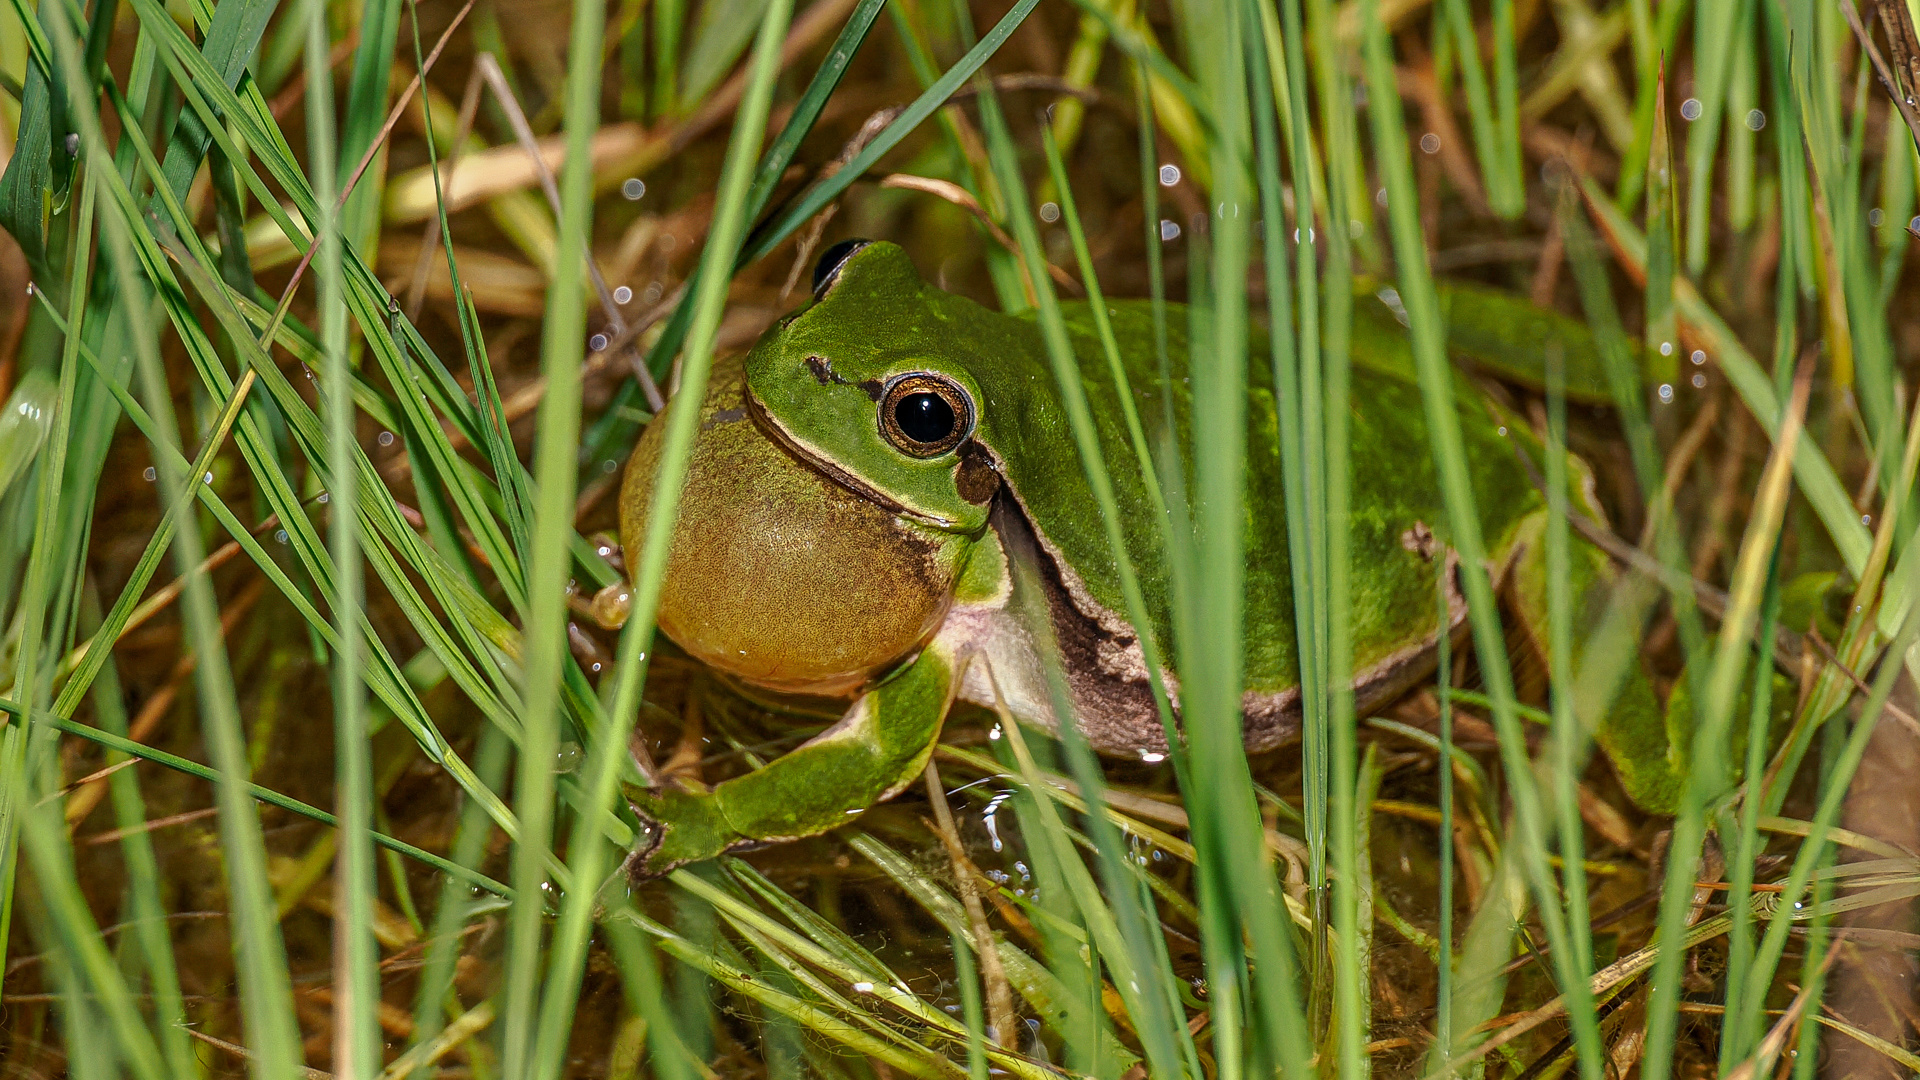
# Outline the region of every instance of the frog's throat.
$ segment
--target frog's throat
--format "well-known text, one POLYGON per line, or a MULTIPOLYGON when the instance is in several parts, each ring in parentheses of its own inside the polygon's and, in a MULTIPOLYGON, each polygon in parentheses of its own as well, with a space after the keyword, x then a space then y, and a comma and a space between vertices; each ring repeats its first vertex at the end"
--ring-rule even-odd
POLYGON ((960 523, 949 518, 924 513, 910 508, 827 459, 818 449, 795 436, 771 416, 749 387, 743 387, 743 395, 748 415, 767 436, 793 454, 795 458, 848 490, 888 511, 938 529, 953 530, 960 523))

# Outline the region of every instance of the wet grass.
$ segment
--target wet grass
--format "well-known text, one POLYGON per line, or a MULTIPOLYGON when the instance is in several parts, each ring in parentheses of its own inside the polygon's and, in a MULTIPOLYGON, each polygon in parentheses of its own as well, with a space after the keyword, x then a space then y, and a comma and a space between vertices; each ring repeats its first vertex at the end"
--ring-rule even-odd
MULTIPOLYGON (((1912 130, 1873 75, 1907 86, 1905 8, 1719 3, 1331 0, 1198 4, 783 0, 302 4, 43 1, 0 8, 0 390, 0 681, 0 1060, 12 1076, 979 1077, 1345 1075, 1903 1075, 1918 1067, 1910 982, 1920 839, 1904 779, 1920 768, 1914 685, 1920 444, 1906 266, 1919 172, 1912 130), (612 534, 623 461, 668 394, 701 396, 710 367, 804 301, 814 258, 849 235, 898 240, 936 285, 1035 318, 1135 626, 1153 622, 1135 565, 1170 566, 1171 636, 1144 639, 1161 716, 1183 732, 1165 762, 1101 761, 1069 725, 1057 740, 968 705, 952 715, 923 782, 836 832, 631 883, 620 865, 640 826, 619 793, 641 770, 714 781, 776 758, 834 717, 744 696, 653 632, 675 498, 625 552, 612 534), (1368 716, 1355 716, 1353 597, 1368 581, 1347 529, 1357 515, 1350 346, 1390 296, 1423 397, 1467 627, 1440 647, 1439 675, 1368 716), (1300 742, 1250 759, 1241 749, 1249 381, 1272 384, 1302 689, 1300 742), (1493 574, 1452 393, 1466 380, 1587 468, 1545 455, 1545 640, 1520 630, 1493 574), (1075 363, 1061 300, 1150 296, 1162 325, 1193 326, 1190 437, 1166 425, 1156 387, 1135 387, 1124 456, 1103 457, 1083 385, 1125 378, 1113 341, 1098 366, 1075 363), (1633 662, 1690 705, 1675 814, 1637 810, 1590 737, 1633 662), (1449 333, 1450 280, 1492 286, 1574 317, 1597 372, 1546 368, 1516 384, 1449 333), (1141 477, 1165 529, 1154 552, 1131 550, 1114 476, 1141 477), (1602 604, 1565 587, 1582 542, 1605 542, 1618 580, 1602 604), (633 617, 616 633, 590 620, 596 592, 625 582, 633 617)), ((689 408, 668 413, 658 490, 677 494, 696 430, 689 408)))

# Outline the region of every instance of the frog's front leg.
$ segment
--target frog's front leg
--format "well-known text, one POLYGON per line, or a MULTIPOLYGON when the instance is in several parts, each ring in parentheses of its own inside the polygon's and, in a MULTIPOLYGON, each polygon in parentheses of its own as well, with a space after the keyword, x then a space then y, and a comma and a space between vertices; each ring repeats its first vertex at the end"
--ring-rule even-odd
POLYGON ((638 877, 649 877, 741 847, 820 834, 845 823, 868 808, 892 797, 918 777, 930 756, 955 693, 965 654, 938 638, 909 663, 859 697, 839 722, 794 750, 752 773, 722 782, 705 793, 668 788, 632 793, 635 812, 652 827, 649 841, 629 859, 629 868, 638 877))

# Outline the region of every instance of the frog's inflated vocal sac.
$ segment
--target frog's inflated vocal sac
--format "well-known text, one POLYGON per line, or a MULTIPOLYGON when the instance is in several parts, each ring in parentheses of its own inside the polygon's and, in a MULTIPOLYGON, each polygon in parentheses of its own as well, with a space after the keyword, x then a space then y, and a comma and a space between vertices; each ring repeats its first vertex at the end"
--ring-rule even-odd
MULTIPOLYGON (((771 328, 743 361, 717 365, 702 410, 657 619, 662 630, 693 657, 757 688, 850 700, 842 721, 760 770, 697 792, 676 787, 630 792, 636 811, 654 827, 632 866, 645 875, 746 845, 823 833, 902 790, 922 771, 953 699, 1004 704, 1023 722, 1055 728, 1041 647, 1056 648, 1080 729, 1100 752, 1137 757, 1167 750, 1141 649, 1125 613, 1117 569, 1034 318, 999 314, 925 284, 900 247, 851 241, 828 253, 816 271, 815 302, 771 328), (1044 611, 1051 625, 1037 633, 1030 611, 1044 611), (1030 558, 1038 575, 1013 572, 1030 558)), ((1419 390, 1408 374, 1398 326, 1357 325, 1352 392, 1351 628, 1358 709, 1377 708, 1432 671, 1439 634, 1462 627, 1466 605, 1455 589, 1443 629, 1435 585, 1454 555, 1438 538, 1446 521, 1419 390)), ((1248 395, 1244 734, 1250 752, 1295 738, 1300 716, 1292 595, 1272 381, 1258 361, 1248 395)), ((1458 407, 1491 568, 1522 625, 1544 629, 1544 499, 1533 479, 1541 447, 1463 381, 1458 407)), ((1682 763, 1645 674, 1631 664, 1597 736, 1633 800, 1650 810, 1670 807, 1682 763)), ((1176 438, 1187 438, 1186 311, 1170 308, 1171 393, 1163 396, 1150 305, 1115 301, 1107 306, 1141 414, 1157 418, 1170 400, 1176 438)), ((1160 525, 1137 470, 1114 467, 1112 479, 1162 655, 1170 653, 1169 584, 1160 525)), ((1113 381, 1087 305, 1064 305, 1107 462, 1135 461, 1113 381)), ((621 503, 623 543, 638 551, 664 425, 649 426, 627 472, 621 503)), ((1603 554, 1575 539, 1572 577, 1583 626, 1596 622, 1609 569, 1603 554)), ((1581 489, 1577 507, 1599 516, 1581 489)))

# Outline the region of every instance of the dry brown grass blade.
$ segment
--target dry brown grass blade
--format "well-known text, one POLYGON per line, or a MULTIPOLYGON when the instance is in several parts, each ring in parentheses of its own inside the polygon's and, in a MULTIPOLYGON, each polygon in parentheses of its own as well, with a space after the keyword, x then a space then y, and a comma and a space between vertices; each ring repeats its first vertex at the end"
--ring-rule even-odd
MULTIPOLYGON (((1815 983, 1811 981, 1801 988, 1783 1014, 1770 1030, 1755 1050, 1753 1056, 1727 1074, 1726 1080, 1751 1080, 1768 1072, 1790 1040, 1798 1031, 1800 1018, 1810 1002, 1815 983)), ((1844 943, 1844 939, 1835 939, 1822 960, 1820 971, 1824 973, 1833 965, 1844 943)))
POLYGON ((980 875, 965 852, 936 762, 930 756, 924 775, 930 805, 934 812, 936 831, 948 855, 955 878, 956 887, 964 906, 985 986, 988 1011, 995 1042, 1006 1049, 1017 1049, 1012 990, 999 957, 997 944, 987 920, 978 885, 980 875))
MULTIPOLYGON (((420 242, 405 303, 408 319, 417 322, 427 285, 426 279, 440 238, 440 216, 434 215, 429 220, 420 242)), ((451 145, 445 160, 440 166, 443 171, 456 167, 464 147, 469 139, 476 116, 484 80, 477 68, 470 73, 464 90, 451 145)), ((430 118, 431 110, 422 108, 422 118, 430 118)))
POLYGON ((381 1073, 378 1080, 392 1080, 411 1075, 414 1070, 429 1067, 492 1024, 495 1015, 493 999, 480 1003, 451 1022, 431 1041, 411 1049, 388 1065, 381 1073))
MULTIPOLYGON (((421 68, 398 97, 380 131, 340 192, 334 208, 336 213, 344 207, 348 198, 368 167, 388 140, 395 125, 420 87, 424 76, 433 69, 453 33, 462 24, 476 0, 467 0, 424 60, 421 68)), ((320 245, 309 243, 289 279, 272 321, 259 339, 270 346, 288 309, 291 298, 320 245)))
MULTIPOLYGON (((475 307, 481 311, 535 319, 544 313, 548 279, 543 271, 509 255, 490 250, 458 246, 453 254, 460 270, 461 282, 475 307)), ((389 290, 397 292, 402 286, 413 287, 394 271, 406 266, 408 273, 414 268, 418 251, 412 240, 398 237, 382 241, 377 257, 389 290)), ((428 258, 427 271, 417 280, 422 296, 450 306, 456 297, 445 259, 428 258)), ((437 247, 428 249, 430 255, 439 253, 437 247)))
POLYGON ((1920 147, 1920 103, 1916 103, 1915 92, 1920 89, 1920 34, 1916 34, 1911 14, 1903 0, 1874 0, 1874 6, 1887 39, 1892 62, 1891 67, 1876 47, 1852 0, 1842 0, 1841 7, 1858 41, 1869 57, 1893 105, 1906 123, 1916 143, 1920 147))
MULTIPOLYGON (((895 172, 880 181, 881 188, 911 190, 933 195, 966 210, 976 218, 995 240, 1016 259, 1020 253, 1015 241, 986 211, 976 198, 959 185, 951 181, 895 172)), ((1048 274, 1055 282, 1075 295, 1084 295, 1080 285, 1061 267, 1047 263, 1048 274)), ((1028 289, 1030 296, 1032 292, 1030 283, 1028 289)), ((1023 278, 1026 272, 1022 263, 1023 278)))
MULTIPOLYGON (((596 191, 605 191, 630 176, 643 175, 726 120, 738 106, 746 82, 744 68, 713 94, 695 114, 665 130, 650 129, 637 122, 612 123, 597 130, 590 147, 596 191)), ((538 182, 538 171, 518 145, 505 145, 468 155, 454 168, 444 168, 441 187, 449 214, 505 193, 530 187, 538 182)), ((390 181, 384 212, 388 223, 411 223, 437 214, 436 190, 430 166, 420 166, 390 181)), ((854 0, 823 0, 795 19, 781 50, 781 64, 784 69, 842 24, 854 0)), ((564 137, 552 136, 538 141, 540 162, 549 170, 558 170, 564 157, 564 137)))
MULTIPOLYGON (((243 1060, 250 1062, 254 1061, 254 1054, 247 1047, 208 1035, 188 1027, 186 1032, 194 1038, 224 1051, 243 1060)), ((334 1080, 334 1074, 309 1067, 302 1067, 299 1072, 303 1080, 334 1080)))
MULTIPOLYGON (((197 666, 197 655, 190 652, 180 657, 163 686, 145 700, 140 711, 128 726, 127 737, 136 742, 146 742, 170 710, 182 685, 197 666)), ((105 780, 120 768, 138 762, 136 757, 96 771, 48 799, 69 794, 64 813, 69 829, 87 819, 106 793, 105 780)), ((222 636, 230 636, 243 618, 250 612, 264 591, 265 579, 254 578, 221 614, 220 623, 222 636)), ((168 603, 178 594, 181 581, 177 580, 162 590, 168 603)), ((226 553, 228 558, 239 550, 238 545, 230 543, 213 557, 226 553)), ((132 619, 121 637, 136 625, 132 619)), ((204 564, 203 574, 212 567, 204 564)))

